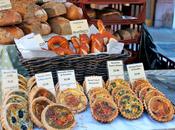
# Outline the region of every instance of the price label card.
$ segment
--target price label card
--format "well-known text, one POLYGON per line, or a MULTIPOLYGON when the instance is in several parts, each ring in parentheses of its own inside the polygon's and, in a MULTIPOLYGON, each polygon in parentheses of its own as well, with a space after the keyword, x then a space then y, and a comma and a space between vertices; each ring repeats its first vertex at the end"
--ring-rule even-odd
POLYGON ((54 94, 55 94, 55 90, 53 80, 52 73, 50 72, 45 72, 47 73, 43 73, 35 74, 36 82, 37 82, 37 86, 46 88, 47 89, 53 93, 54 94))
POLYGON ((10 0, 0 0, 0 11, 3 10, 11 9, 12 7, 10 0))
POLYGON ((127 65, 127 69, 128 71, 129 77, 131 84, 136 80, 141 79, 146 79, 146 75, 145 75, 143 63, 138 63, 136 64, 131 64, 127 65))
POLYGON ((87 20, 76 20, 74 21, 70 21, 71 31, 72 29, 72 34, 88 34, 89 32, 89 28, 87 20))
POLYGON ((85 77, 86 88, 87 92, 92 88, 99 87, 103 87, 103 81, 102 76, 88 76, 90 77, 85 77))
POLYGON ((66 89, 69 88, 77 88, 76 85, 75 71, 73 70, 66 70, 62 71, 57 71, 58 79, 60 87, 60 89, 61 91, 66 89))
POLYGON ((48 51, 48 44, 45 42, 40 34, 38 34, 34 36, 35 40, 39 45, 41 48, 42 49, 47 49, 48 51))
POLYGON ((108 61, 107 64, 108 69, 108 73, 109 79, 110 81, 116 79, 123 79, 124 81, 124 74, 123 65, 123 61, 108 61))
POLYGON ((2 75, 2 85, 1 83, 2 96, 3 96, 8 92, 12 90, 20 89, 19 88, 18 79, 18 75, 17 70, 3 70, 1 71, 2 75))

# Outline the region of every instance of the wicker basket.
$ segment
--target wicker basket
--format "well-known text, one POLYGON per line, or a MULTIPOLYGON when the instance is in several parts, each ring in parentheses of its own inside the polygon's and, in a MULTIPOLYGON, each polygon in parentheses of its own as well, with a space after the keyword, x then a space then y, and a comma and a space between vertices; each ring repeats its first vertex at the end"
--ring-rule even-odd
POLYGON ((131 54, 129 51, 125 50, 123 50, 122 54, 106 54, 88 55, 82 56, 78 55, 58 56, 50 58, 38 58, 28 59, 24 59, 19 51, 18 52, 19 57, 20 61, 24 67, 28 70, 30 76, 32 76, 37 73, 48 72, 52 72, 55 85, 57 82, 57 71, 60 70, 71 70, 71 69, 75 70, 75 73, 77 81, 81 83, 83 82, 85 76, 96 75, 98 75, 103 76, 104 80, 107 80, 107 67, 106 62, 110 60, 122 60, 124 61, 128 59, 131 55, 131 54))

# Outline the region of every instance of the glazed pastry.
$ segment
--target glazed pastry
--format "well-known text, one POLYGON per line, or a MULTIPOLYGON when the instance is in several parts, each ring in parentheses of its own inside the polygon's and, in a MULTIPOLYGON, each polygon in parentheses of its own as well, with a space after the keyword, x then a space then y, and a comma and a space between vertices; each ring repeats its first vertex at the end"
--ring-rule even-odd
POLYGON ((12 90, 14 91, 10 91, 10 92, 6 94, 6 98, 13 95, 17 95, 22 97, 26 99, 27 100, 28 100, 28 96, 26 92, 22 90, 12 90))
POLYGON ((28 111, 26 107, 27 106, 22 105, 18 103, 11 103, 7 105, 5 109, 3 109, 4 112, 3 113, 4 121, 3 119, 2 126, 7 130, 33 130, 33 126, 31 120, 30 122, 28 111))
POLYGON ((148 105, 148 111, 153 119, 154 119, 160 122, 167 122, 172 120, 174 116, 174 110, 173 106, 169 100, 164 97, 160 96, 157 96, 153 97, 149 100, 148 105))
POLYGON ((69 88, 69 89, 64 90, 60 92, 57 96, 57 102, 64 105, 70 109, 73 113, 78 113, 84 111, 86 109, 87 105, 88 102, 86 97, 84 93, 81 91, 77 89, 73 89, 69 88))
POLYGON ((76 124, 74 116, 70 110, 68 108, 61 105, 55 104, 51 105, 49 105, 43 110, 41 118, 44 126, 46 130, 71 130, 75 125, 76 124))
POLYGON ((141 117, 142 114, 144 109, 143 110, 143 105, 139 99, 135 96, 131 94, 127 94, 123 95, 123 96, 119 98, 118 103, 119 108, 120 112, 124 118, 125 117, 127 119, 132 120, 136 119, 140 117, 141 117))
POLYGON ((156 88, 151 87, 147 86, 149 87, 145 87, 140 90, 139 94, 138 98, 139 97, 141 101, 144 101, 144 99, 147 93, 155 89, 156 88))
POLYGON ((112 101, 105 98, 97 98, 91 105, 91 107, 90 105, 92 115, 94 118, 95 119, 100 122, 104 123, 108 123, 113 121, 118 115, 118 109, 115 103, 112 101))
POLYGON ((103 52, 105 48, 104 49, 105 42, 104 44, 104 40, 101 34, 92 34, 91 37, 91 53, 98 53, 103 52))
POLYGON ((34 121, 32 122, 38 126, 36 127, 43 128, 43 125, 41 121, 41 116, 42 112, 46 106, 47 106, 53 103, 54 102, 52 102, 46 98, 44 97, 39 97, 35 99, 34 99, 30 105, 29 110, 31 118, 32 121, 34 121))
POLYGON ((45 97, 51 101, 54 102, 56 102, 55 96, 48 90, 44 88, 40 87, 35 87, 37 88, 33 88, 31 92, 29 94, 29 102, 31 102, 36 98, 41 97, 45 97))

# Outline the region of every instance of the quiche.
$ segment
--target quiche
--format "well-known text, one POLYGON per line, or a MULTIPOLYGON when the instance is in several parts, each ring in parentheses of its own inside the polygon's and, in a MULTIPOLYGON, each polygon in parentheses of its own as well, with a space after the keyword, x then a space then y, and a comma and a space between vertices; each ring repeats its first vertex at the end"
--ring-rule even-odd
POLYGON ((128 87, 118 86, 116 87, 112 90, 111 95, 114 96, 118 93, 119 90, 124 89, 131 89, 128 87))
POLYGON ((127 119, 132 120, 136 119, 140 117, 141 117, 142 114, 144 109, 143 110, 143 105, 141 101, 135 96, 131 94, 126 94, 122 96, 118 99, 119 112, 120 110, 121 115, 127 119))
POLYGON ((32 76, 27 82, 27 88, 29 93, 31 91, 33 87, 37 85, 36 82, 35 76, 32 76))
POLYGON ((4 119, 3 118, 2 126, 7 130, 33 130, 33 125, 29 118, 28 110, 27 110, 26 106, 23 105, 18 103, 9 103, 3 111, 3 115, 4 119))
POLYGON ((151 98, 148 103, 148 112, 150 113, 151 117, 157 121, 162 122, 167 122, 172 120, 174 116, 174 110, 173 106, 169 100, 162 96, 155 96, 151 98))
POLYGON ((56 102, 56 100, 54 94, 51 94, 53 93, 48 90, 42 87, 36 87, 34 88, 33 88, 29 94, 29 100, 30 104, 35 98, 41 97, 45 97, 49 99, 50 101, 55 102, 56 102))
POLYGON ((7 98, 12 95, 17 95, 22 97, 26 99, 27 100, 28 100, 28 96, 26 92, 22 90, 12 90, 14 91, 10 91, 10 92, 6 94, 6 98, 7 98))
POLYGON ((142 88, 147 87, 151 87, 153 86, 149 83, 143 83, 135 87, 135 91, 133 92, 135 92, 138 97, 139 95, 139 93, 142 88))
POLYGON ((48 105, 43 111, 41 117, 42 122, 46 130, 71 130, 75 125, 76 124, 74 116, 71 111, 66 107, 61 105, 55 104, 51 104, 53 105, 48 105))
POLYGON ((143 88, 142 88, 139 93, 138 97, 139 97, 141 101, 144 101, 144 99, 147 93, 155 89, 155 88, 147 86, 143 88))
POLYGON ((132 90, 135 91, 135 89, 137 86, 142 84, 143 83, 149 83, 149 81, 144 79, 139 79, 135 81, 134 82, 132 86, 132 90))
POLYGON ((64 105, 70 109, 73 113, 78 113, 84 111, 86 109, 88 102, 88 101, 84 93, 78 89, 69 88, 67 89, 62 91, 58 94, 56 100, 57 98, 57 102, 64 105))
POLYGON ((39 98, 35 98, 30 105, 29 109, 31 120, 34 121, 32 122, 38 126, 36 127, 43 128, 43 125, 41 121, 41 116, 42 112, 45 108, 46 107, 51 104, 54 102, 52 102, 46 98, 44 97, 37 97, 39 98))
POLYGON ((99 87, 94 87, 96 88, 91 88, 88 92, 87 94, 90 99, 90 96, 94 93, 99 92, 97 91, 102 91, 108 93, 108 92, 105 88, 99 87))
POLYGON ((18 79, 22 81, 27 84, 27 80, 23 75, 19 74, 18 75, 18 79))
POLYGON ((113 121, 118 115, 118 108, 114 102, 105 98, 97 98, 91 105, 91 107, 90 105, 92 115, 94 118, 95 119, 100 122, 104 123, 108 123, 113 121))

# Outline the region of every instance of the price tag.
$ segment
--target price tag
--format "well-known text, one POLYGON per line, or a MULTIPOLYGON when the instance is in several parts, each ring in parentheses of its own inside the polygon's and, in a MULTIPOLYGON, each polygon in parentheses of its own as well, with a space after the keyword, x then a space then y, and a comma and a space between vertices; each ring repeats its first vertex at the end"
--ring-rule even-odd
POLYGON ((143 63, 136 63, 138 64, 133 64, 127 65, 127 69, 128 71, 129 77, 131 84, 136 80, 139 79, 146 79, 146 76, 145 75, 143 63))
POLYGON ((102 76, 88 76, 90 77, 85 77, 86 88, 87 92, 92 88, 99 87, 103 87, 103 81, 102 76))
POLYGON ((110 81, 116 79, 123 79, 124 81, 124 74, 123 65, 123 61, 108 61, 107 64, 108 69, 108 73, 109 79, 110 81))
POLYGON ((10 0, 0 0, 0 11, 3 10, 11 9, 12 7, 10 0))
POLYGON ((37 86, 46 88, 47 89, 53 93, 54 94, 55 94, 55 90, 53 80, 52 73, 50 72, 45 72, 47 73, 43 73, 35 74, 36 82, 37 82, 37 86))
POLYGON ((18 79, 18 75, 17 70, 3 70, 1 71, 2 75, 2 85, 1 86, 2 94, 3 98, 5 94, 10 91, 13 90, 19 89, 18 79))
POLYGON ((57 71, 58 79, 60 87, 60 89, 61 91, 66 89, 69 88, 77 88, 76 85, 76 81, 75 74, 74 70, 66 70, 64 71, 57 71))
POLYGON ((72 34, 88 34, 89 32, 89 28, 87 20, 76 20, 74 21, 70 21, 71 31, 72 29, 72 34))

